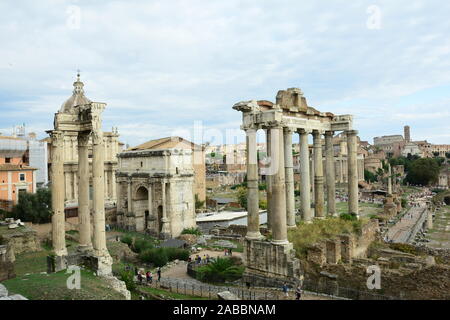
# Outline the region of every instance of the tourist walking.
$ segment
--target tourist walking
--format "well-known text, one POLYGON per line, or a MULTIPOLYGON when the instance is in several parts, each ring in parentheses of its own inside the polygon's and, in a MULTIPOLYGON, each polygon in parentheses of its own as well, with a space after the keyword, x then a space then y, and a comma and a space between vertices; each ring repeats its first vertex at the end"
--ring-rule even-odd
POLYGON ((151 285, 152 281, 152 275, 151 271, 147 271, 146 276, 147 283, 150 283, 151 285))
POLYGON ((158 280, 156 281, 160 282, 161 278, 161 269, 162 268, 158 267, 157 272, 158 280))
POLYGON ((302 286, 298 285, 295 292, 296 300, 300 300, 301 298, 301 287, 302 286))
POLYGON ((138 278, 139 284, 142 284, 143 277, 142 276, 141 271, 139 271, 138 274, 138 278))
POLYGON ((282 287, 282 290, 285 296, 287 297, 289 296, 288 293, 288 286, 286 282, 285 281, 282 287))

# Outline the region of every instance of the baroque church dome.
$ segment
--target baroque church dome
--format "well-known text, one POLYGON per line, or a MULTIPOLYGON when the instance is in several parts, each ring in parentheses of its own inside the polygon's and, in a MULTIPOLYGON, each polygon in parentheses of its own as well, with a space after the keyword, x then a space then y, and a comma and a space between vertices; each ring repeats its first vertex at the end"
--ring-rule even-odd
POLYGON ((61 113, 74 113, 74 107, 84 105, 90 104, 92 101, 87 98, 84 94, 84 83, 80 81, 80 75, 78 72, 77 76, 77 80, 73 84, 74 88, 72 96, 63 103, 60 110, 61 113))

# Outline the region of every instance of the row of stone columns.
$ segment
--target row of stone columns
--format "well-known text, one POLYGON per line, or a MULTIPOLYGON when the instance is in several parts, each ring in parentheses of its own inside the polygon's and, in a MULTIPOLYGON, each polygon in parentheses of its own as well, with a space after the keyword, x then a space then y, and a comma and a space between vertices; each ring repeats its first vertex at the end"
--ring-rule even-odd
MULTIPOLYGON (((287 227, 296 227, 295 218, 295 205, 292 142, 293 129, 280 127, 265 128, 268 156, 271 161, 270 166, 266 168, 268 209, 267 222, 268 226, 272 231, 272 242, 276 244, 287 244, 287 227)), ((324 182, 326 181, 327 197, 327 215, 336 216, 335 193, 335 177, 333 144, 332 140, 333 131, 325 131, 325 158, 326 180, 324 179, 322 148, 322 132, 317 130, 309 131, 299 128, 300 142, 300 182, 301 212, 305 221, 309 222, 314 218, 324 218, 324 182), (314 215, 311 209, 311 187, 308 136, 310 132, 313 136, 313 155, 314 177, 313 181, 314 209, 314 215)), ((248 218, 248 224, 247 239, 260 239, 259 222, 258 171, 256 141, 256 128, 246 129, 247 154, 248 218)), ((357 150, 356 137, 357 131, 352 130, 347 132, 349 191, 349 212, 358 214, 358 199, 357 150)))
MULTIPOLYGON (((84 252, 93 250, 93 253, 97 256, 109 256, 106 245, 104 199, 104 157, 103 134, 100 130, 87 133, 78 133, 78 184, 79 206, 78 212, 79 218, 79 229, 80 237, 79 250, 84 252), (93 239, 91 239, 91 223, 89 203, 89 170, 88 143, 90 134, 92 135, 93 149, 92 171, 93 175, 93 239)), ((57 256, 63 256, 67 254, 65 239, 64 191, 65 192, 63 147, 64 132, 55 130, 52 134, 52 182, 51 186, 52 194, 52 206, 53 210, 52 223, 52 238, 54 251, 57 256)))

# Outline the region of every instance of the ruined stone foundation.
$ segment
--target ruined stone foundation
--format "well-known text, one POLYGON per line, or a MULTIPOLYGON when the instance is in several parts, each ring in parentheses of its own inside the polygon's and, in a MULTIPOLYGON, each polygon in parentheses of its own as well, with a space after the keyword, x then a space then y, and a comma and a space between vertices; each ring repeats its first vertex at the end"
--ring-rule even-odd
POLYGON ((254 286, 263 286, 280 287, 285 282, 293 286, 297 285, 300 280, 300 263, 299 259, 295 258, 295 252, 291 243, 280 245, 273 244, 266 241, 244 240, 244 248, 243 257, 246 268, 243 277, 243 281, 251 283, 254 286))

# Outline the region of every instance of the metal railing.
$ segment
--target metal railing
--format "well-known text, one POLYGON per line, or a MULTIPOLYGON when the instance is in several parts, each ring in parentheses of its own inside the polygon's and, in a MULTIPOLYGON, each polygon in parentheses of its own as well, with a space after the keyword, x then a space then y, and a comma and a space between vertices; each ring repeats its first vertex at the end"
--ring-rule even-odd
MULTIPOLYGON (((295 295, 294 290, 290 289, 288 298, 286 297, 281 288, 265 287, 256 287, 249 289, 244 286, 235 285, 231 286, 222 286, 203 283, 189 283, 190 280, 170 278, 162 279, 159 281, 154 281, 148 284, 143 281, 143 286, 149 286, 152 288, 162 289, 172 293, 176 293, 189 296, 201 297, 211 299, 216 299, 219 292, 228 291, 235 295, 238 298, 244 300, 291 300, 295 299, 295 295)), ((333 284, 325 284, 304 280, 302 287, 302 294, 315 295, 332 299, 347 300, 396 300, 401 298, 364 291, 344 287, 333 284)))

